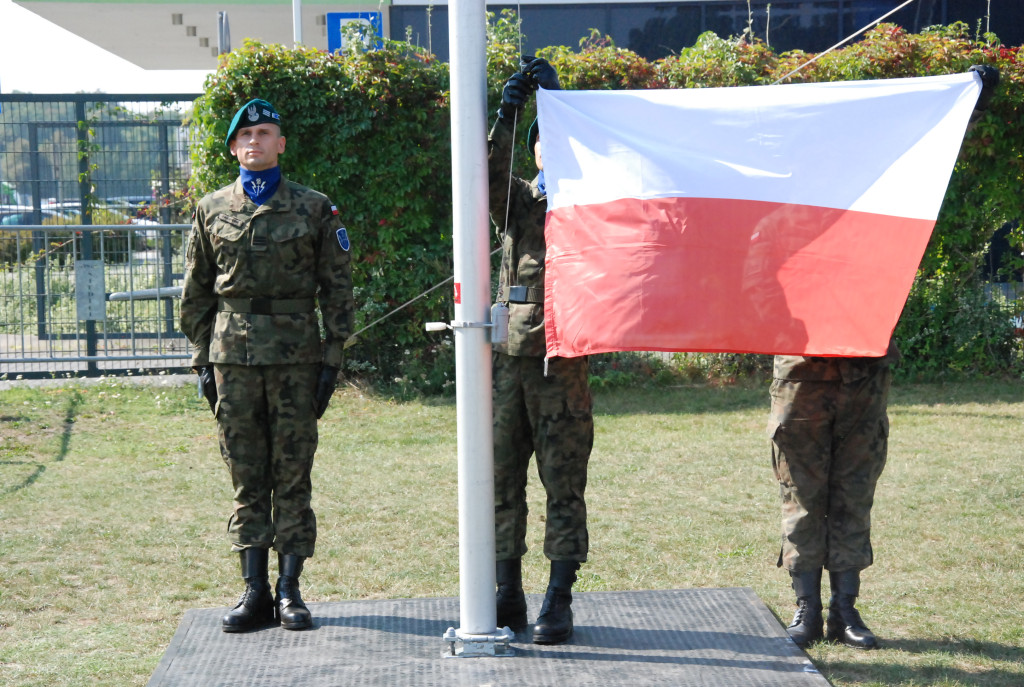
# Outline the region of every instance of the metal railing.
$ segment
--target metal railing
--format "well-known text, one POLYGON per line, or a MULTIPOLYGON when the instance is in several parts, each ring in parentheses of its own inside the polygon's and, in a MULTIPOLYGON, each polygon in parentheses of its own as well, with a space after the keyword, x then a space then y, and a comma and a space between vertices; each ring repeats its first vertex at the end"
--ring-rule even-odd
POLYGON ((190 357, 190 346, 177 327, 185 241, 189 225, 158 224, 132 225, 71 225, 55 226, 21 225, 0 227, 0 378, 30 378, 114 374, 186 368, 190 357))

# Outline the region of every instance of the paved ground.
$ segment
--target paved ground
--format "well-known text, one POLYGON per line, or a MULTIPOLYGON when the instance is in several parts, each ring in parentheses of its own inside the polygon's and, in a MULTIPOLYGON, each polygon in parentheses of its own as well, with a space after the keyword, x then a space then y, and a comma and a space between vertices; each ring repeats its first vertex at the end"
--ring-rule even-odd
MULTIPOLYGON (((533 645, 529 633, 512 642, 515 656, 471 658, 445 656, 451 646, 442 640, 446 630, 459 624, 458 598, 361 601, 309 604, 316 620, 313 630, 296 632, 274 627, 245 634, 225 634, 219 628, 224 609, 188 610, 147 687, 275 687, 284 686, 477 687, 508 685, 519 687, 637 687, 646 685, 756 687, 828 687, 829 683, 789 638, 781 624, 749 588, 575 593, 576 633, 568 644, 553 646, 533 645)), ((536 616, 543 596, 528 595, 531 618, 536 616)))

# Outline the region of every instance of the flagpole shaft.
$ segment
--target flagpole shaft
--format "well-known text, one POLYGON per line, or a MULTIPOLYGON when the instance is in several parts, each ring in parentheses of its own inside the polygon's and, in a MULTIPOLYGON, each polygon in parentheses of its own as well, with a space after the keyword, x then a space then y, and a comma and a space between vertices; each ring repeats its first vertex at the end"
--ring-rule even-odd
MULTIPOLYGON (((454 311, 455 322, 486 323, 490 321, 489 229, 487 183, 486 129, 485 0, 452 0, 449 9, 454 242, 454 271, 457 295, 454 311)), ((460 634, 491 635, 496 629, 495 586, 495 559, 490 331, 487 327, 455 327, 459 526, 460 549, 460 634)))

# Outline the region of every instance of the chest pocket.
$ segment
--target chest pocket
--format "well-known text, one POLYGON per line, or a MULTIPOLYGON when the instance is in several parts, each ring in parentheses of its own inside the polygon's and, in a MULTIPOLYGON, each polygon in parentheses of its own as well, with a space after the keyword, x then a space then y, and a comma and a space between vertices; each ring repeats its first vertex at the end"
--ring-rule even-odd
POLYGON ((238 221, 238 223, 231 218, 230 220, 222 214, 217 216, 209 230, 211 235, 219 241, 231 243, 233 244, 241 241, 246 231, 244 222, 238 221))
POLYGON ((293 273, 301 273, 312 274, 316 268, 316 237, 314 229, 306 222, 298 220, 284 222, 270 228, 270 236, 274 251, 280 263, 293 273))

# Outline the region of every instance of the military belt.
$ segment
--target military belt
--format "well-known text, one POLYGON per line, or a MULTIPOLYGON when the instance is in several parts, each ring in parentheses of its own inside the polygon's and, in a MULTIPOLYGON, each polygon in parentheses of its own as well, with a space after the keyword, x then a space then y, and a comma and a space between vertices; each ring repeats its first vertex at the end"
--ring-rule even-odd
POLYGON ((544 304, 544 292, 543 288, 520 286, 500 286, 498 292, 498 302, 544 304))
POLYGON ((313 312, 315 308, 314 298, 284 299, 258 298, 219 298, 218 310, 222 311, 239 313, 268 315, 277 314, 296 314, 313 312))

